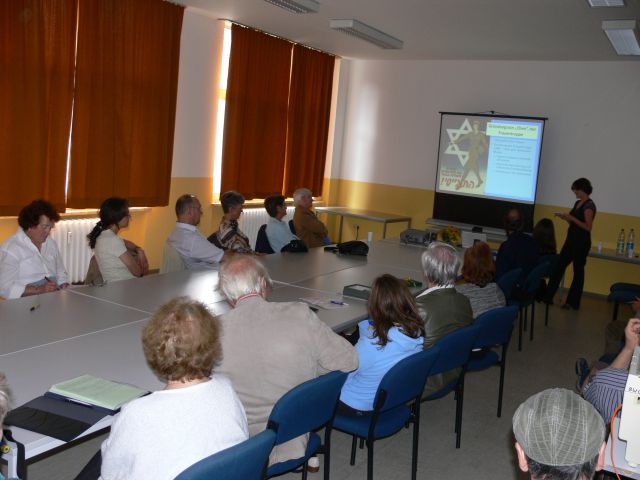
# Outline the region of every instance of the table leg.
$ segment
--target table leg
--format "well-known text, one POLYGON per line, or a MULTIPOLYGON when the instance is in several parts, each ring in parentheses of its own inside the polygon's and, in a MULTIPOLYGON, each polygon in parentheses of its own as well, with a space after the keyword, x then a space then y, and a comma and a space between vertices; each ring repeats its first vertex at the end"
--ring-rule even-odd
POLYGON ((384 222, 383 225, 383 237, 381 238, 385 239, 386 238, 387 222, 384 222))
POLYGON ((340 243, 342 242, 342 238, 343 224, 344 216, 342 215, 340 215, 339 235, 338 239, 338 243, 340 243))

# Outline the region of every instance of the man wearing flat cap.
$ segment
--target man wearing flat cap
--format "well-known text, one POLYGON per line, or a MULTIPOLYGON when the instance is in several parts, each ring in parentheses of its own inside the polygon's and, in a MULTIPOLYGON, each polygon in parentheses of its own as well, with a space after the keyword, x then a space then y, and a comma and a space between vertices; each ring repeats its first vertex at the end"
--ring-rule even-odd
POLYGON ((521 471, 530 473, 532 479, 568 479, 585 480, 592 479, 596 470, 601 470, 604 462, 605 442, 605 427, 602 418, 593 406, 571 391, 564 389, 548 389, 532 396, 519 406, 513 417, 513 429, 516 440, 515 446, 521 471))

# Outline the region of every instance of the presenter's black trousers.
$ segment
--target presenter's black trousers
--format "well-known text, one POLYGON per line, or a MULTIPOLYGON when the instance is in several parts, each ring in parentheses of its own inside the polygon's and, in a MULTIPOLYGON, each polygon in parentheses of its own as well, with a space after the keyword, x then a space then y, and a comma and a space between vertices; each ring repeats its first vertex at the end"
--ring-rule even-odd
POLYGON ((567 238, 563 246, 555 269, 551 276, 547 290, 546 301, 551 303, 558 288, 561 280, 569 264, 573 263, 573 279, 565 303, 575 309, 579 309, 584 283, 584 269, 587 257, 591 247, 591 243, 590 238, 584 239, 567 238))

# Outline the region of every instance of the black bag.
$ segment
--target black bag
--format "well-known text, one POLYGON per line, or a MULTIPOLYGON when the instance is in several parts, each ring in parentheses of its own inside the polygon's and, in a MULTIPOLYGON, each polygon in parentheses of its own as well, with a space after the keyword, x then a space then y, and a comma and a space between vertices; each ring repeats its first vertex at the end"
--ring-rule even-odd
POLYGON ((367 256, 369 249, 368 245, 364 242, 355 240, 337 244, 337 249, 340 254, 348 255, 367 256))
POLYGON ((286 246, 282 247, 281 252, 291 252, 293 253, 308 252, 308 248, 303 241, 298 239, 291 240, 286 246))

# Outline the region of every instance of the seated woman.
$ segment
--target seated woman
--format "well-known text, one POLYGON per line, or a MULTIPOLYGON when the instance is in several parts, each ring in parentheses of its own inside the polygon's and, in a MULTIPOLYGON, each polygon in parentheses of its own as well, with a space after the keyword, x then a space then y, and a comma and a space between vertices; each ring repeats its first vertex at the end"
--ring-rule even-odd
POLYGON ((264 201, 264 205, 266 210, 270 217, 266 225, 266 233, 268 241, 273 251, 280 252, 284 246, 288 245, 292 241, 299 238, 292 233, 287 222, 282 220, 286 215, 285 197, 281 195, 268 196, 264 201))
POLYGON ((466 250, 464 256, 464 261, 462 269, 462 275, 465 283, 456 285, 456 290, 464 295, 469 299, 472 309, 474 318, 487 311, 495 308, 504 306, 506 302, 504 294, 495 282, 495 264, 490 247, 485 242, 476 242, 474 245, 466 250))
POLYGON ((383 377, 397 362, 423 349, 424 324, 418 313, 414 298, 402 281, 387 273, 374 280, 368 306, 370 318, 359 323, 360 336, 355 347, 358 353, 359 362, 358 369, 350 373, 342 389, 338 410, 341 414, 354 415, 363 415, 374 409, 373 403, 377 389, 383 377))
POLYGON ((230 250, 237 253, 253 253, 248 237, 239 229, 238 220, 243 211, 243 207, 245 199, 239 192, 231 191, 227 191, 221 195, 220 200, 224 214, 219 229, 207 238, 210 242, 226 251, 230 250))
POLYGON ((328 237, 328 232, 326 227, 316 216, 312 209, 313 201, 312 192, 306 188, 300 188, 295 191, 293 195, 295 210, 293 221, 295 228, 295 234, 310 248, 321 247, 331 243, 328 237))
POLYGON ((142 276, 148 272, 148 263, 144 250, 132 242, 121 238, 117 235, 119 230, 128 226, 130 218, 129 208, 127 199, 116 197, 110 197, 103 202, 100 209, 100 220, 87 236, 90 248, 95 250, 95 255, 103 280, 108 283, 142 276))
POLYGON ((212 369, 222 358, 219 323, 202 304, 185 297, 179 297, 162 306, 145 327, 142 334, 144 355, 151 370, 166 383, 165 388, 126 404, 115 418, 108 438, 102 443, 101 456, 97 455, 77 478, 96 478, 99 469, 102 479, 157 480, 172 479, 189 466, 217 452, 248 439, 248 428, 244 410, 228 378, 224 376, 212 375, 212 369))
POLYGON ((50 236, 51 230, 60 217, 53 205, 46 200, 35 200, 20 211, 18 218, 19 227, 16 233, 5 241, 0 248, 0 297, 10 299, 50 292, 69 286, 68 276, 56 243, 50 236))
POLYGON ((532 236, 538 248, 539 257, 540 256, 548 255, 557 253, 557 248, 554 225, 552 220, 548 218, 544 218, 537 222, 533 229, 532 236))

